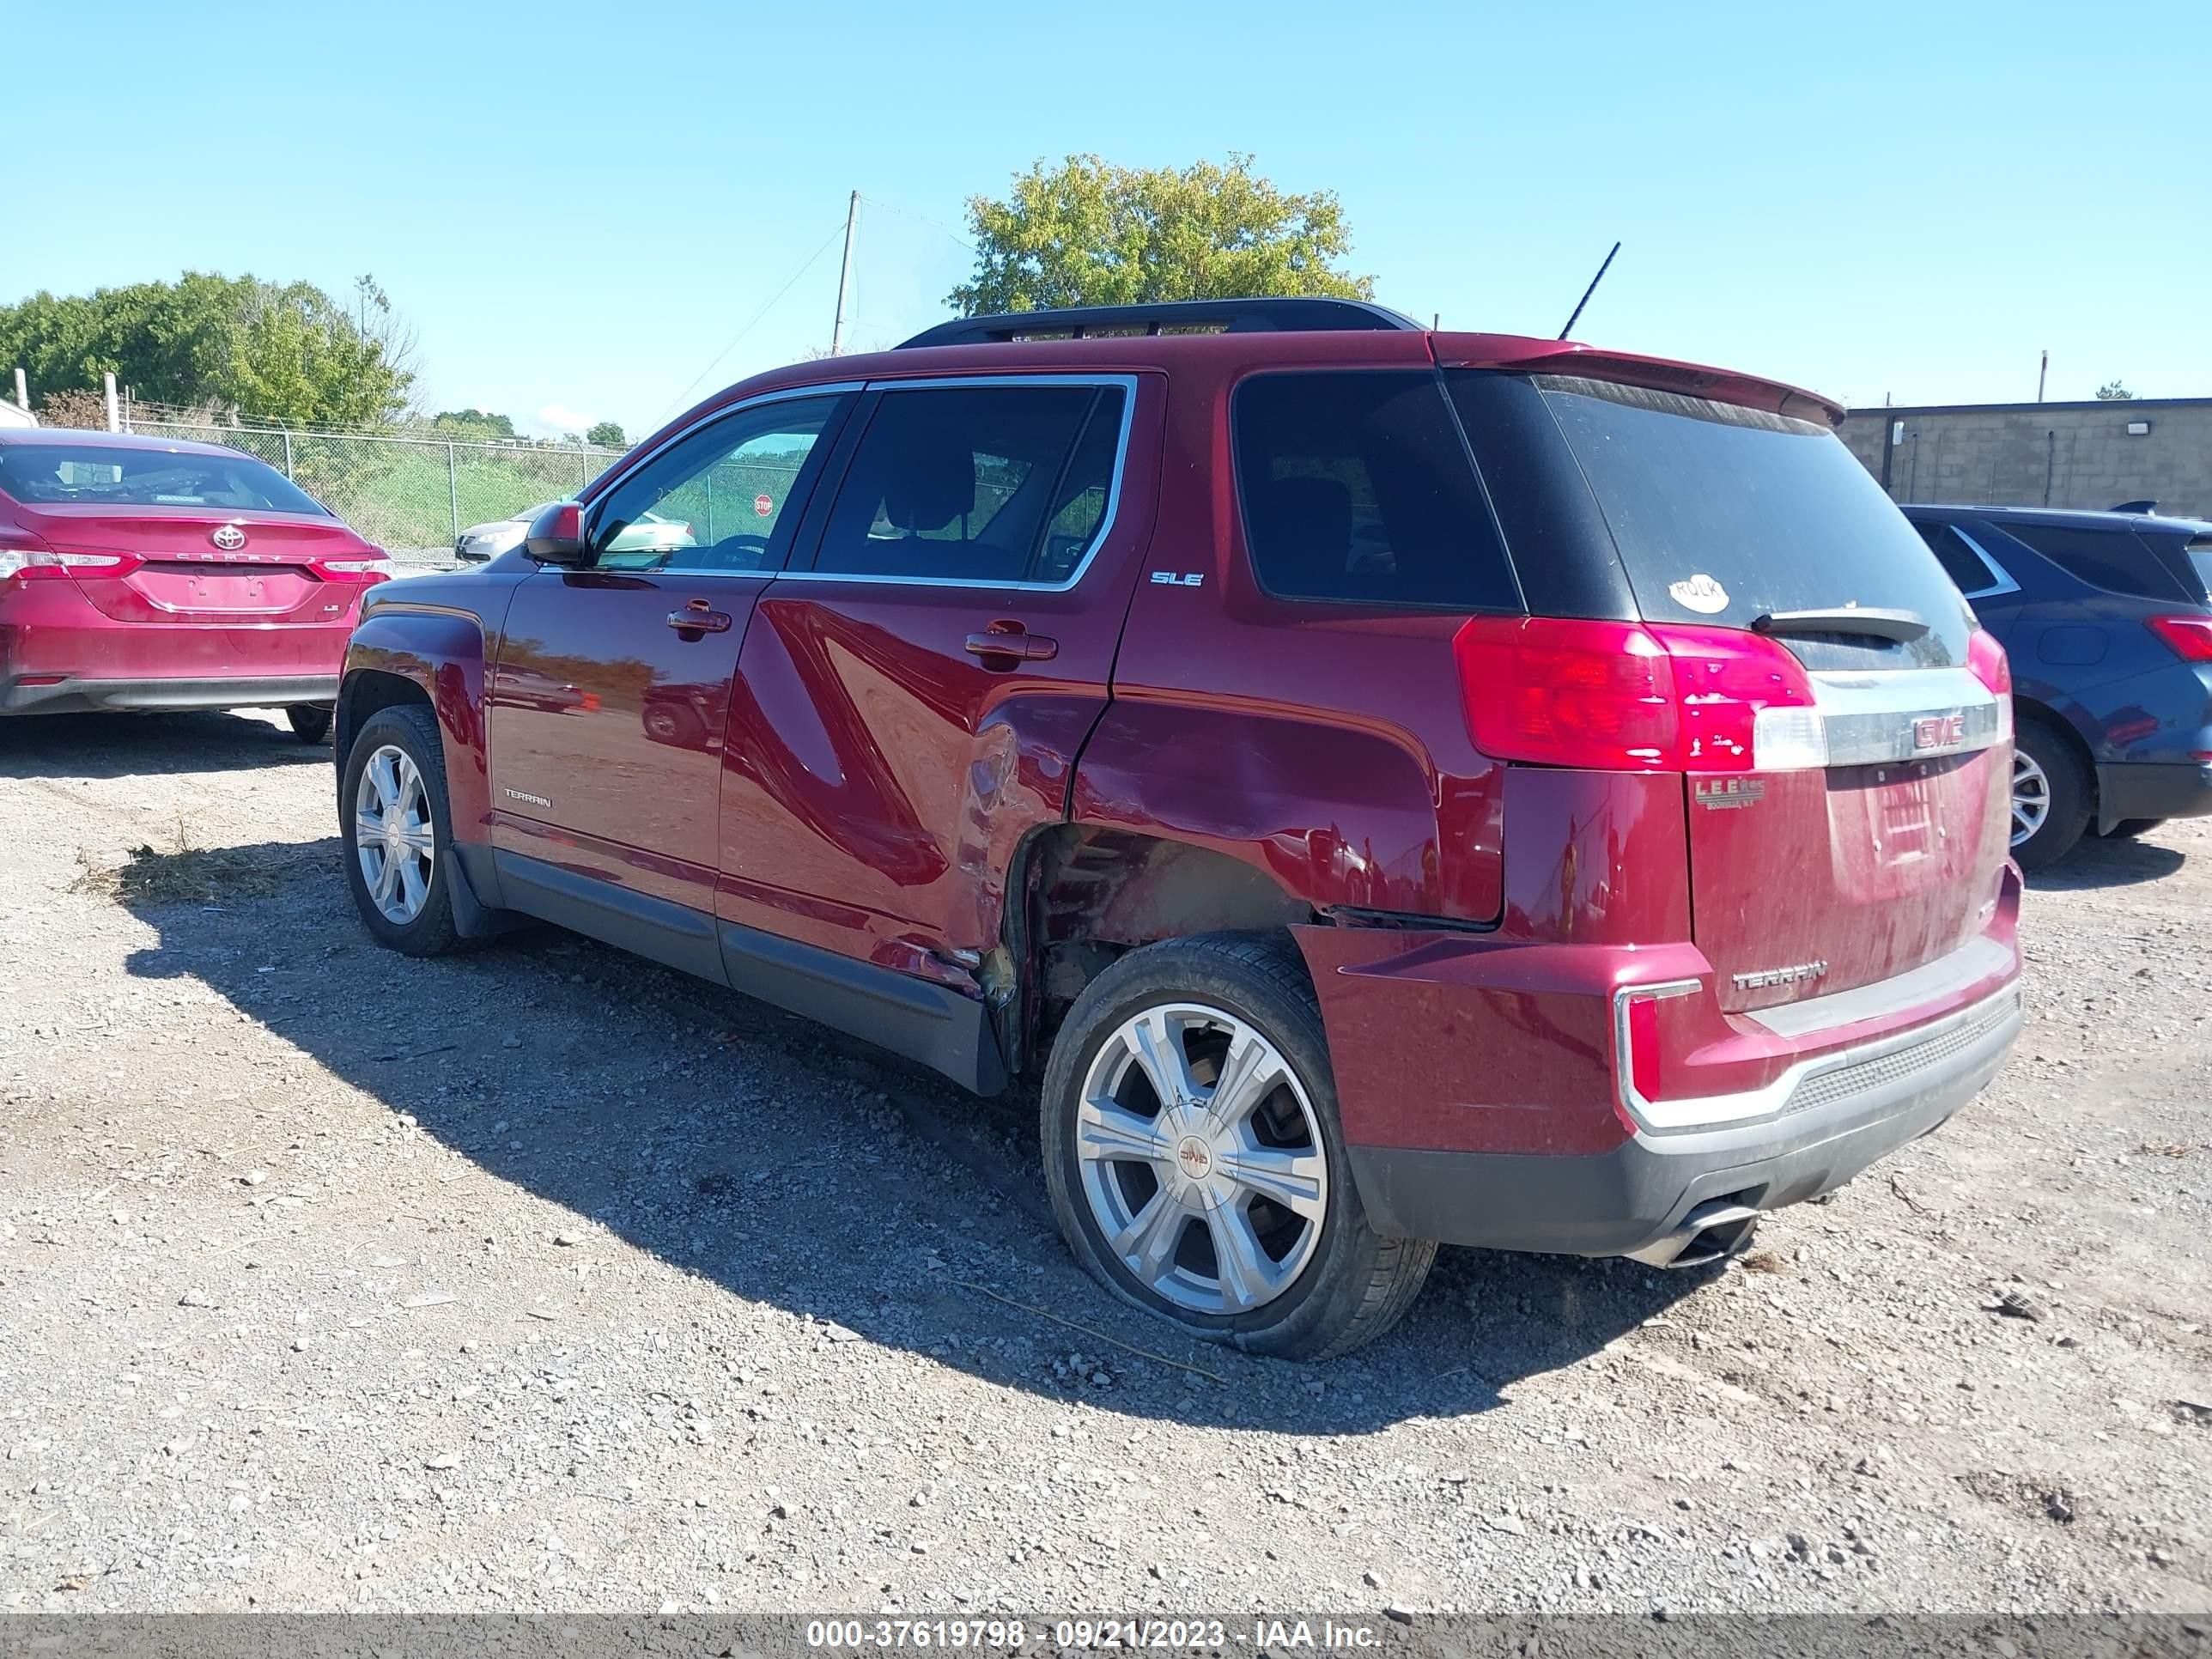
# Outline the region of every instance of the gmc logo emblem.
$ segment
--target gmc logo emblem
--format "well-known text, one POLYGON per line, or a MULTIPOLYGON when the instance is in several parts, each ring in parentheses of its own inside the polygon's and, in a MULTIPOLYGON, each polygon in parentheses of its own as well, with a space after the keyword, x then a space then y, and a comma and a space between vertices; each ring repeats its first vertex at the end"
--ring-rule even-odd
POLYGON ((1966 720, 1962 713, 1945 715, 1921 717, 1914 721, 1912 730, 1914 747, 1921 750, 1946 747, 1963 741, 1966 732, 1966 720))

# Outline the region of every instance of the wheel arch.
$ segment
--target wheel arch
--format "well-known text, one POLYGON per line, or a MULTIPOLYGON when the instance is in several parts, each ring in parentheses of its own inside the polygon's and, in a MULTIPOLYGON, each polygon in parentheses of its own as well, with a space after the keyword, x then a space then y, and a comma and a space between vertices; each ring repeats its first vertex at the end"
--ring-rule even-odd
POLYGON ((485 719, 488 675, 484 631, 476 617, 450 611, 413 611, 386 605, 363 620, 349 645, 337 704, 334 752, 340 769, 362 725, 380 708, 410 702, 429 708, 437 722, 442 737, 453 833, 458 844, 476 844, 488 840, 490 808, 485 719))
POLYGON ((2030 721, 2050 731, 2070 752, 2081 768, 2093 821, 2100 817, 2101 811, 2097 764, 2092 746, 2064 712, 2037 697, 2015 691, 2014 697, 2015 727, 2030 721))
POLYGON ((984 976, 1011 1071, 1038 1070, 1066 1010, 1092 979, 1128 951, 1164 939, 1225 932, 1280 932, 1318 919, 1314 907, 1245 860, 1183 840, 1103 825, 1063 822, 1032 829, 1017 845, 1008 874, 1001 941, 986 965, 984 976))

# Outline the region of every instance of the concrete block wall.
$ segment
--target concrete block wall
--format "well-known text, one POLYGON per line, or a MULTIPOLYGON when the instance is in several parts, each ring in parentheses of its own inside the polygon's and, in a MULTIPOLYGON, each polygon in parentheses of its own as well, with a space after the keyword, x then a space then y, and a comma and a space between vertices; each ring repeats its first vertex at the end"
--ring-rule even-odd
POLYGON ((2212 398, 1858 409, 1848 415, 1839 434, 1855 455, 1879 479, 1898 501, 1935 501, 2013 506, 2108 508, 2126 501, 2155 499, 2163 513, 2212 519, 2212 398), (2149 423, 2148 434, 2132 437, 2126 428, 2132 421, 2149 423), (1892 442, 1893 427, 1901 423, 1902 441, 1892 442))

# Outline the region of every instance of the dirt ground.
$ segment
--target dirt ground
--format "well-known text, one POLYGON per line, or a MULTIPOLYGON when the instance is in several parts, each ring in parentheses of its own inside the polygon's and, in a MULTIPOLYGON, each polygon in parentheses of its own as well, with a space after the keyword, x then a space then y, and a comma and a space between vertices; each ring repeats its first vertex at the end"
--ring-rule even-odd
POLYGON ((1771 1218, 1753 1255, 1723 1272, 1667 1275, 1620 1263, 1449 1252, 1414 1314, 1376 1347, 1313 1370, 1196 1346, 1119 1306, 1073 1269, 1044 1213, 1030 1102, 979 1104, 798 1020, 550 929, 459 959, 413 963, 370 945, 341 885, 330 759, 261 715, 0 724, 0 1608, 738 1609, 2205 1610, 2212 1602, 2212 829, 2188 823, 2087 848, 2029 896, 2030 1025, 2014 1059, 1980 1103, 1834 1197, 1771 1218))

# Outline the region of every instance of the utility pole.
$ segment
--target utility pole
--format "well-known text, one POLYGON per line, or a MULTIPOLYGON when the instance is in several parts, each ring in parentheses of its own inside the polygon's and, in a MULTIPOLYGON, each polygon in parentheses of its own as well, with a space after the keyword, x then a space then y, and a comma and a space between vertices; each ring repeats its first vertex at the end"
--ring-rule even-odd
POLYGON ((2041 354, 2041 364, 2039 374, 2038 389, 2036 401, 2039 404, 2045 400, 2045 390, 2047 375, 2049 356, 2048 349, 2045 349, 2041 354))
POLYGON ((860 198, 855 189, 849 197, 831 349, 831 356, 842 355, 849 286, 860 198))
POLYGON ((103 388, 106 429, 113 434, 121 430, 116 378, 112 372, 105 372, 103 377, 103 388))
POLYGON ((16 402, 20 409, 28 410, 26 372, 23 367, 18 366, 14 370, 14 380, 16 402))

